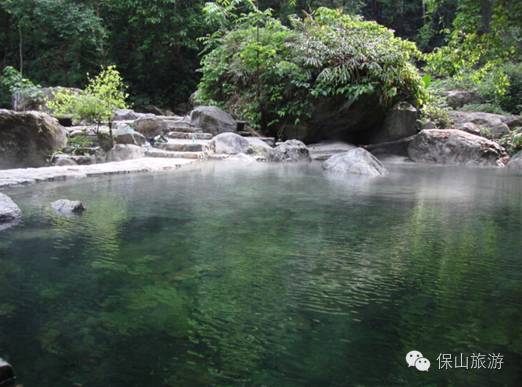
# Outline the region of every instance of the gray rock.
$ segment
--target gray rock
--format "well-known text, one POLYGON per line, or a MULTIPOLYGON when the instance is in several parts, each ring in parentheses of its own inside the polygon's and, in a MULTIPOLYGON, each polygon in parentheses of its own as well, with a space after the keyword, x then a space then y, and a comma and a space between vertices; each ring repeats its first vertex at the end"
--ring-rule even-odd
POLYGON ((454 109, 457 109, 465 105, 470 104, 479 104, 484 102, 482 97, 477 93, 473 91, 465 90, 451 90, 446 93, 446 97, 448 105, 454 109))
POLYGON ((51 207, 57 214, 69 216, 72 215, 80 215, 85 211, 85 207, 81 201, 74 201, 63 199, 61 199, 51 203, 51 207))
POLYGON ((417 108, 406 102, 400 102, 393 106, 391 110, 387 112, 383 127, 374 137, 371 142, 376 143, 392 141, 411 136, 417 134, 417 108))
POLYGON ((12 199, 8 196, 4 194, 0 193, 0 231, 5 229, 17 223, 21 218, 22 214, 20 209, 12 199))
POLYGON ((107 153, 106 158, 107 162, 122 161, 141 158, 145 157, 145 152, 144 148, 135 145, 125 144, 117 144, 107 153))
POLYGON ((437 126, 434 122, 430 121, 427 121, 421 125, 422 129, 436 129, 437 127, 437 126))
POLYGON ((153 115, 147 114, 140 117, 134 121, 130 126, 143 135, 147 138, 153 138, 168 131, 168 122, 162 118, 153 115))
POLYGON ((249 144, 249 148, 247 151, 248 155, 256 156, 262 159, 267 160, 271 160, 273 155, 274 149, 263 140, 257 137, 245 137, 249 144))
POLYGON ((113 117, 113 121, 130 121, 135 120, 144 115, 140 113, 137 113, 134 111, 130 109, 117 109, 114 113, 113 117))
POLYGON ((502 124, 506 124, 509 128, 513 128, 522 124, 520 117, 509 115, 503 115, 490 113, 480 112, 449 111, 450 117, 454 123, 456 129, 461 129, 465 123, 472 123, 481 128, 485 128, 490 130, 495 127, 502 124))
POLYGON ((506 152, 504 148, 498 144, 488 139, 455 129, 433 129, 421 131, 413 140, 408 147, 409 158, 414 161, 428 163, 456 165, 489 166, 503 166, 503 160, 506 156, 506 152))
POLYGON ((140 133, 136 131, 128 125, 120 125, 117 129, 113 131, 113 136, 115 143, 120 144, 127 144, 136 145, 140 146, 145 144, 147 141, 145 137, 140 133))
POLYGON ((471 122, 466 122, 462 124, 461 124, 459 128, 459 129, 469 133, 477 135, 481 135, 481 132, 480 127, 479 127, 475 124, 471 122))
POLYGON ((298 140, 287 140, 274 148, 272 154, 270 161, 279 162, 292 162, 307 161, 311 161, 310 153, 309 150, 304 143, 298 140))
POLYGON ((59 87, 39 88, 24 89, 13 93, 12 106, 13 104, 13 110, 18 111, 40 111, 50 113, 50 111, 46 105, 48 101, 53 101, 55 92, 62 91, 60 92, 66 91, 74 94, 78 94, 82 93, 82 90, 75 88, 59 87))
POLYGON ((511 158, 507 165, 508 168, 512 169, 516 169, 522 171, 522 151, 520 151, 513 156, 511 158))
POLYGON ((328 159, 332 156, 339 153, 343 153, 349 150, 356 148, 355 146, 347 143, 341 142, 319 142, 321 143, 312 144, 308 146, 311 158, 318 161, 324 161, 328 159))
POLYGON ((507 124, 503 123, 500 124, 495 126, 490 129, 492 139, 497 139, 502 137, 510 132, 510 129, 507 124))
POLYGON ((230 114, 216 107, 206 106, 197 106, 191 113, 191 124, 196 127, 202 128, 204 132, 211 133, 215 135, 226 132, 236 132, 237 128, 237 123, 230 114))
POLYGON ((234 133, 222 133, 212 138, 211 142, 210 140, 209 146, 211 150, 218 154, 235 154, 246 153, 249 151, 250 145, 249 141, 245 138, 241 136, 234 133))
POLYGON ((46 165, 51 154, 67 145, 66 131, 58 122, 57 120, 45 113, 39 112, 18 112, 0 109, 0 169, 26 167, 37 167, 46 165))
POLYGON ((371 177, 383 176, 387 174, 387 170, 377 158, 363 148, 355 148, 346 152, 337 154, 325 161, 322 166, 325 171, 338 174, 353 174, 371 177))
POLYGON ((70 155, 64 154, 58 154, 60 155, 56 155, 53 159, 53 164, 56 166, 75 166, 79 164, 73 159, 74 158, 70 155))

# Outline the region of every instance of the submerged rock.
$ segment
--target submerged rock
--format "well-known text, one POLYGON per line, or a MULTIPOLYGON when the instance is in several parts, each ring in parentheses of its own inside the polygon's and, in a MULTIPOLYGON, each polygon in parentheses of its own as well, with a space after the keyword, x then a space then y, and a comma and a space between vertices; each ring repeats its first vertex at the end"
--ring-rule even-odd
POLYGON ((46 165, 52 153, 64 147, 67 143, 66 130, 59 124, 57 120, 45 113, 39 112, 18 112, 0 109, 0 169, 10 168, 31 167, 38 167, 46 165))
POLYGON ((20 209, 12 199, 8 196, 4 194, 0 193, 0 230, 7 228, 17 223, 21 219, 22 213, 20 209))
POLYGON ((250 147, 249 141, 245 138, 237 134, 233 133, 222 133, 212 138, 214 139, 210 140, 209 146, 211 150, 218 154, 234 154, 247 153, 250 147))
POLYGON ((236 132, 237 128, 237 123, 230 114, 216 107, 208 106, 197 106, 191 113, 191 124, 196 127, 202 128, 204 132, 211 133, 215 135, 226 132, 236 132))
POLYGON ((323 169, 328 172, 343 174, 354 174, 372 177, 382 176, 387 174, 387 170, 377 158, 363 148, 355 148, 346 152, 337 154, 331 157, 322 164, 323 169))
POLYGON ((106 160, 107 162, 122 161, 141 158, 145 157, 145 149, 136 145, 126 144, 116 144, 108 153, 107 151, 106 160))
POLYGON ((73 201, 65 199, 61 199, 51 203, 51 208, 57 213, 61 215, 80 215, 85 211, 85 207, 81 201, 73 201))
POLYGON ((413 140, 408 147, 408 153, 411 160, 418 162, 455 165, 490 166, 503 166, 503 160, 506 156, 506 152, 504 148, 498 144, 488 139, 455 129, 433 129, 421 131, 413 140))
POLYGON ((298 140, 288 140, 276 146, 273 150, 271 158, 271 161, 280 162, 292 162, 307 161, 311 161, 310 153, 309 150, 304 143, 298 140))

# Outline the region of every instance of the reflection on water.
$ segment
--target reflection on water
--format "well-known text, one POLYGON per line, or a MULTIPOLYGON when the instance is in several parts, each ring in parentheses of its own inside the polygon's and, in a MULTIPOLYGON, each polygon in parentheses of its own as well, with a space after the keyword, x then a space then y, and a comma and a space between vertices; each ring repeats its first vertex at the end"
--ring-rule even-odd
POLYGON ((323 176, 316 166, 263 166, 247 170, 218 164, 164 175, 118 177, 60 184, 40 185, 10 192, 26 214, 23 224, 0 235, 0 355, 15 365, 24 386, 71 386, 74 382, 89 386, 268 385, 519 385, 522 378, 522 279, 520 245, 522 238, 522 179, 502 171, 393 166, 389 178, 369 180, 323 176), (437 370, 438 353, 503 353, 505 360, 504 370, 437 370), (89 208, 82 218, 58 218, 48 211, 47 203, 63 197, 83 200, 89 208), (432 370, 422 374, 407 368, 403 355, 415 348, 432 360, 432 370))

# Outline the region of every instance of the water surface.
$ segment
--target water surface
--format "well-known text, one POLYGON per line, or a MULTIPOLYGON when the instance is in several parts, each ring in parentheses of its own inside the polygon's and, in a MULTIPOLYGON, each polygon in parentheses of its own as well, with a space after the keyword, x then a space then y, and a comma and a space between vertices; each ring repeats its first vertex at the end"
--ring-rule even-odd
POLYGON ((24 386, 172 386, 217 385, 315 386, 470 385, 522 386, 522 178, 501 170, 395 166, 390 177, 371 180, 325 177, 317 166, 266 166, 244 169, 217 164, 158 175, 131 175, 38 185, 7 191, 24 209, 24 223, 0 234, 0 356, 13 363, 24 386), (501 370, 439 370, 436 358, 441 353, 479 353, 501 353, 505 360, 501 370), (48 203, 61 198, 82 199, 89 210, 80 218, 58 218, 49 211, 48 203), (404 355, 414 348, 432 361, 430 372, 422 373, 406 366, 404 355))

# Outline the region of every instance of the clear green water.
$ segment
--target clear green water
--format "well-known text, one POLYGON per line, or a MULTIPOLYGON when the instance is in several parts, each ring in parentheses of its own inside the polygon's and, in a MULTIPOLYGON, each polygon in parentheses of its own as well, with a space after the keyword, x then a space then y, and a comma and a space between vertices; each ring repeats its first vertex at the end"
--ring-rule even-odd
POLYGON ((522 386, 522 178, 503 171, 394 167, 391 177, 369 181, 326 178, 316 166, 261 167, 257 169, 232 169, 219 165, 152 176, 127 176, 38 185, 8 191, 25 212, 24 224, 0 234, 0 355, 13 363, 24 386, 153 386, 242 385, 293 386, 491 385, 522 386), (438 370, 438 353, 500 353, 505 357, 502 370, 438 370), (60 219, 47 210, 48 203, 61 197, 83 200, 89 209, 82 218, 60 219), (424 374, 406 366, 404 355, 416 348, 433 362, 430 371, 424 374))

